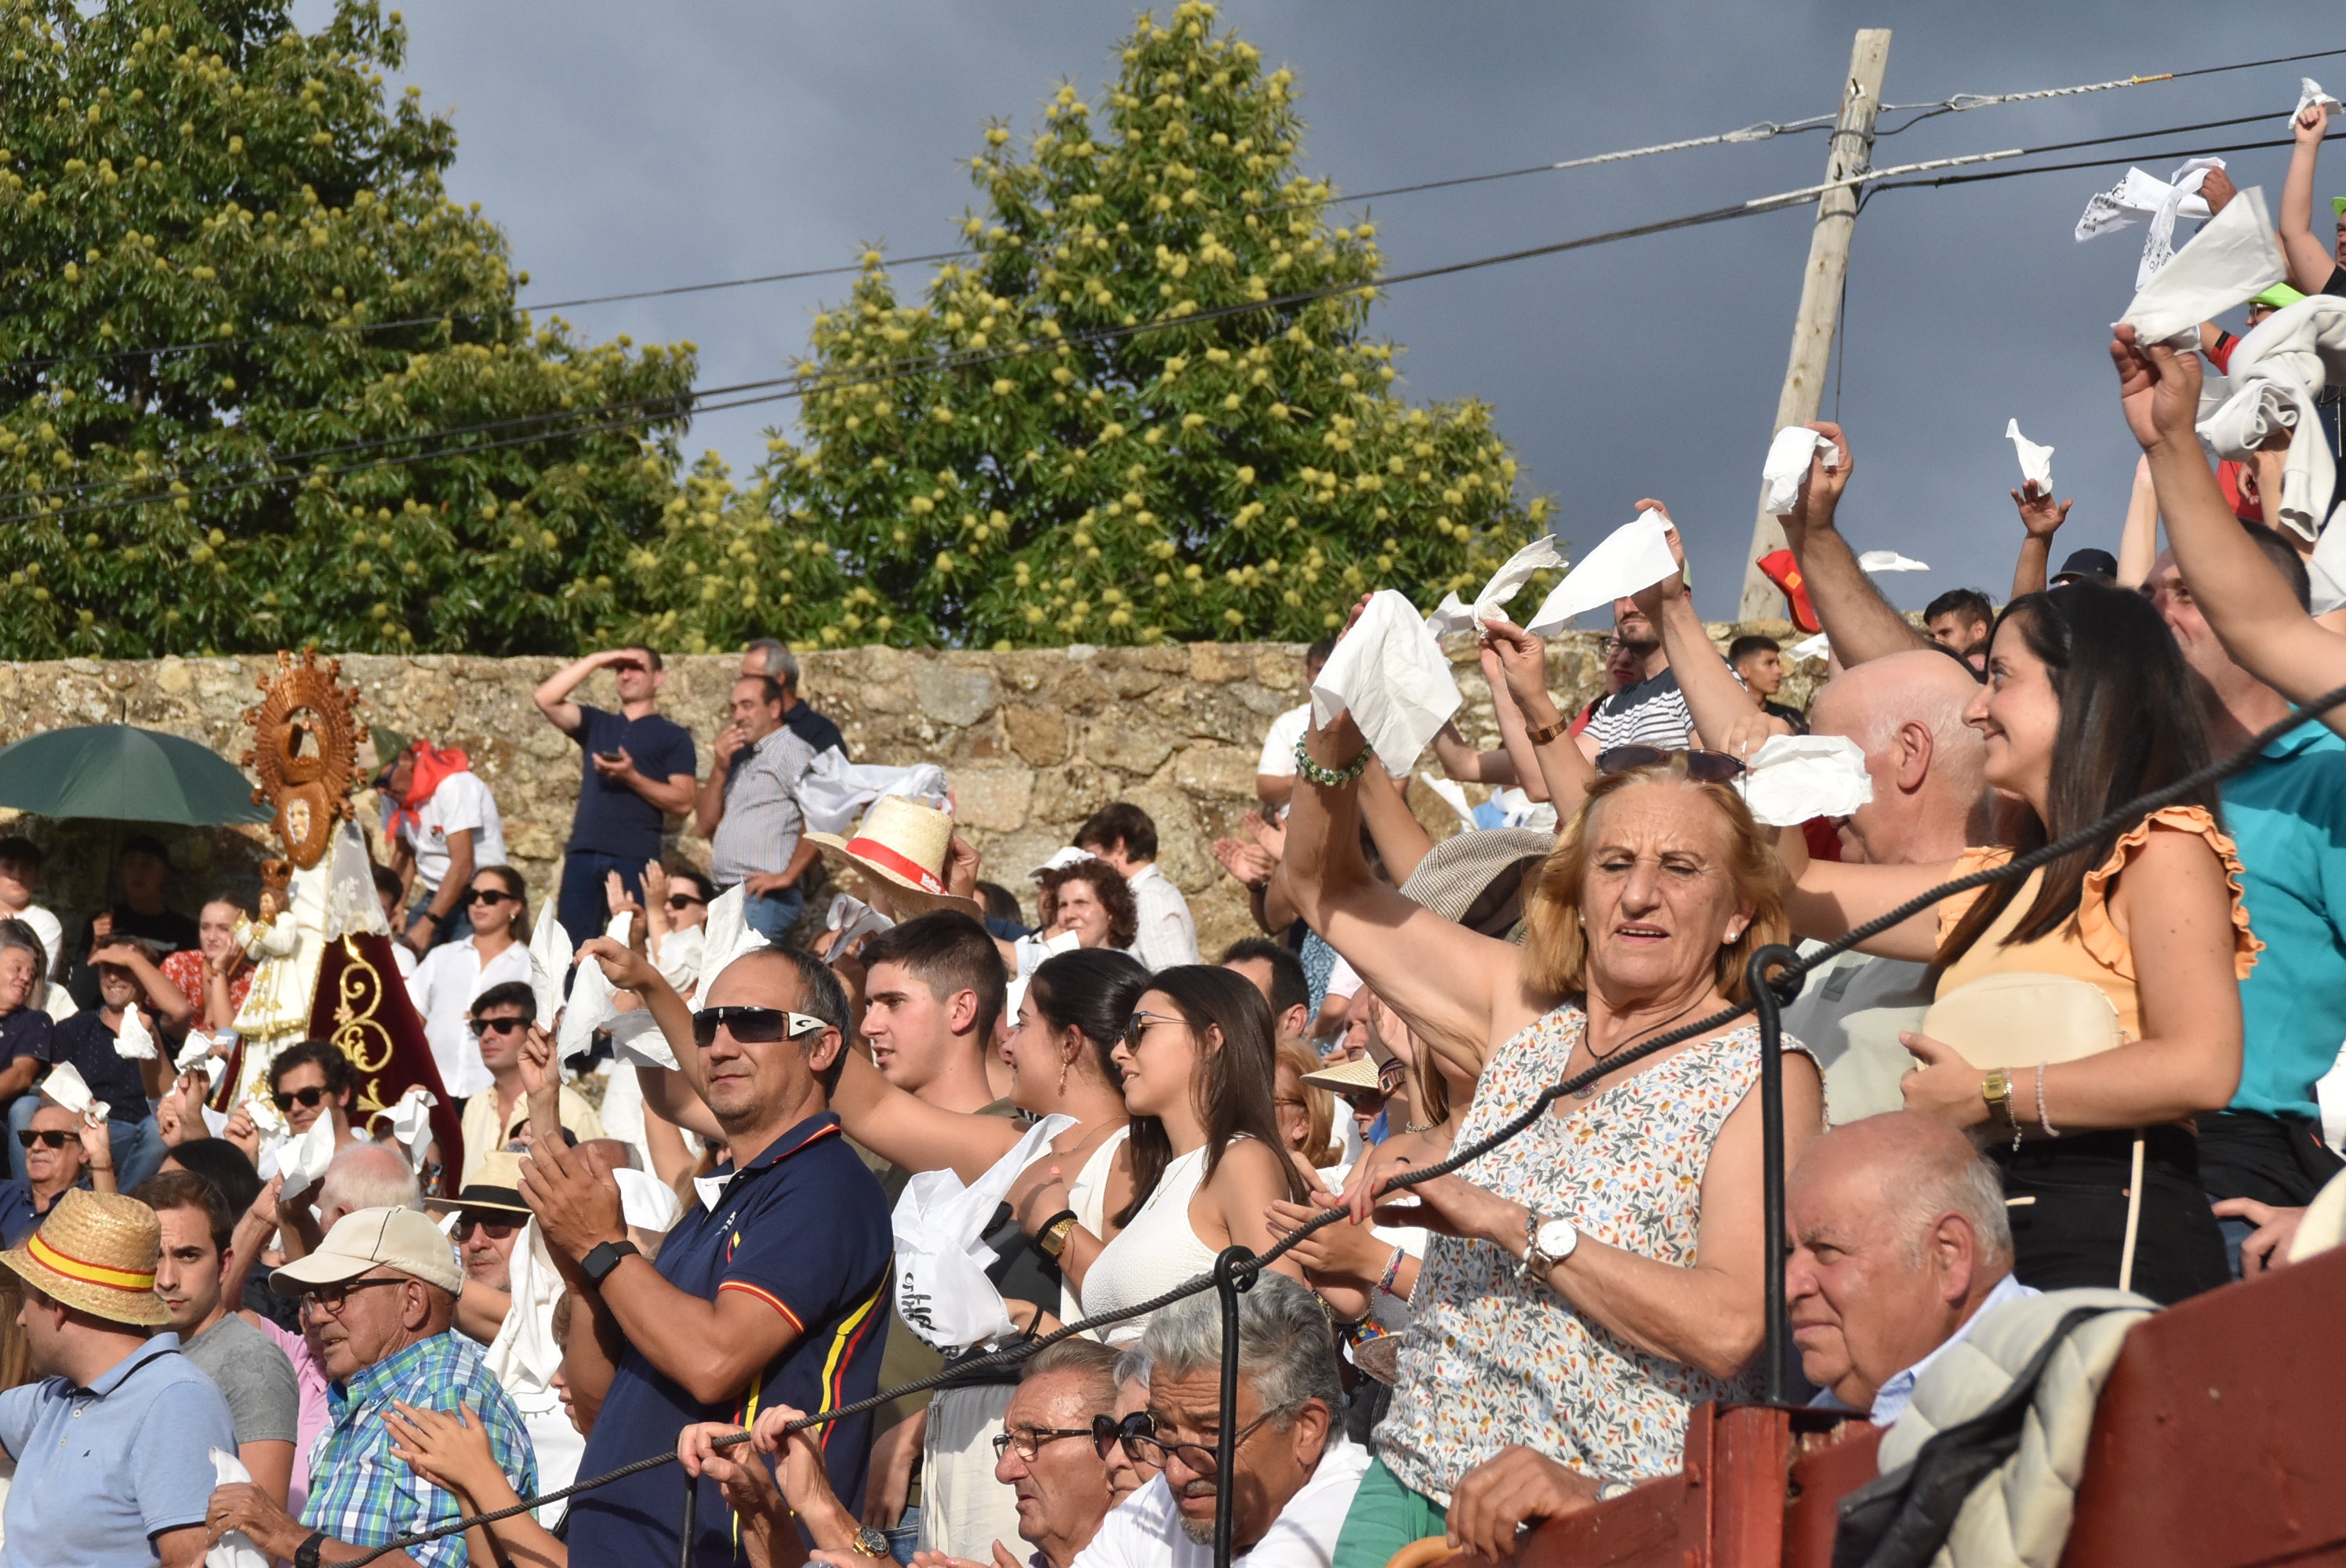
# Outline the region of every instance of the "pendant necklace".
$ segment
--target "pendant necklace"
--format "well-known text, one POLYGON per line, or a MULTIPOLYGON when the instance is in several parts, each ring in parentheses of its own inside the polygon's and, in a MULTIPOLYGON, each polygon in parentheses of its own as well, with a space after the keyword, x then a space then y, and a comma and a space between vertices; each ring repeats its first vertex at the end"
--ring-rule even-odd
MULTIPOLYGON (((1702 998, 1698 1000, 1660 1024, 1652 1026, 1617 1044, 1600 1055, 1591 1045, 1588 1049, 1592 1066, 1600 1066, 1634 1042, 1665 1030, 1701 1005, 1702 998)), ((1597 1091, 1599 1080, 1592 1079, 1573 1092, 1575 1098, 1583 1101, 1592 1098, 1597 1091)), ((1586 1030, 1583 1044, 1586 1043, 1586 1030)))

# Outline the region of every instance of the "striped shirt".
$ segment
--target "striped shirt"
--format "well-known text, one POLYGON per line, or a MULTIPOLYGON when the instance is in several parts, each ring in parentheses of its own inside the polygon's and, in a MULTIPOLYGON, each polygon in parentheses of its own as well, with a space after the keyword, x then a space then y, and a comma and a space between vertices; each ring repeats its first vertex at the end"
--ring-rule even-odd
POLYGON ((1626 745, 1647 745, 1673 750, 1687 748, 1693 722, 1675 672, 1666 667, 1661 673, 1600 701, 1584 733, 1592 740, 1597 752, 1626 745))
POLYGON ((722 815, 711 838, 710 877, 722 891, 755 874, 786 870, 803 830, 804 819, 798 797, 799 785, 816 753, 798 733, 784 725, 734 756, 724 788, 722 815))
MULTIPOLYGON (((395 1399, 417 1408, 448 1411, 463 1402, 485 1425, 493 1454, 519 1496, 531 1496, 537 1486, 534 1451, 517 1409, 484 1365, 481 1347, 450 1330, 415 1343, 327 1388, 331 1424, 318 1440, 308 1464, 310 1487, 301 1522, 348 1545, 371 1546, 455 1521, 464 1514, 454 1495, 435 1486, 391 1451, 393 1440, 382 1418, 395 1399)), ((406 1549, 406 1555, 423 1568, 464 1568, 469 1558, 462 1533, 406 1549)))

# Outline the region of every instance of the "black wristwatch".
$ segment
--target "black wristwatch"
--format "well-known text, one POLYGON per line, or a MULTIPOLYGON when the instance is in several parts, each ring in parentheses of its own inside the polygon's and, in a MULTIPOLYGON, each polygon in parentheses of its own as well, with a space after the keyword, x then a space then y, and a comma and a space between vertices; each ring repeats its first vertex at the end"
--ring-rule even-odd
POLYGON ((598 1288, 626 1256, 640 1256, 640 1250, 630 1241, 606 1241, 590 1249, 581 1260, 580 1268, 590 1283, 598 1288))
POLYGON ((322 1530, 313 1531, 297 1549, 292 1559, 295 1568, 320 1568, 321 1548, 329 1538, 322 1530))

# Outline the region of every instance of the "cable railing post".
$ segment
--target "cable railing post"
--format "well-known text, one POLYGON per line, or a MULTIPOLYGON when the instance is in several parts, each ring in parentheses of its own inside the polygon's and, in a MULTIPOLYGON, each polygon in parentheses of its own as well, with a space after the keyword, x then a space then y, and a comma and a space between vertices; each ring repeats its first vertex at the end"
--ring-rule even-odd
POLYGON ((1213 1281, 1219 1296, 1222 1338, 1218 1420, 1216 1491, 1213 1545, 1215 1568, 1229 1568, 1232 1548, 1236 1410, 1239 1354, 1239 1292, 1251 1287, 1255 1277, 1245 1266, 1255 1261, 1251 1251, 1235 1244, 1219 1254, 1213 1268, 1213 1281))
MULTIPOLYGON (((685 1491, 680 1523, 680 1537, 678 1568, 693 1568, 696 1544, 699 1479, 688 1474, 685 1479, 685 1491)), ((757 1462, 753 1458, 750 1462, 757 1462)))
POLYGON ((1798 965, 1798 953, 1783 944, 1770 944, 1755 952, 1747 962, 1746 978, 1760 1030, 1760 1079, 1762 1115, 1765 1278, 1765 1339, 1762 1396, 1767 1404, 1780 1405, 1787 1402, 1787 1358, 1790 1346, 1784 1268, 1786 1251, 1785 1190, 1785 1140, 1780 1011, 1783 1003, 1797 995, 1804 976, 1797 967, 1787 967, 1790 996, 1780 996, 1768 976, 1770 967, 1798 965))

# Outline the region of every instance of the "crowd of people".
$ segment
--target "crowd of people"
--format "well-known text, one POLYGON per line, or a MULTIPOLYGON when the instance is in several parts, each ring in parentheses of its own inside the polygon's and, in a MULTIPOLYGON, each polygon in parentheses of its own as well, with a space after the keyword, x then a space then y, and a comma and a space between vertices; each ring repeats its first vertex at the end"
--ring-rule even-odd
POLYGON ((1257 774, 1260 809, 1213 848, 1261 928, 1207 962, 1146 810, 1107 801, 1030 878, 1033 910, 984 871, 933 776, 854 764, 779 641, 745 650, 707 778, 649 647, 598 652, 545 682, 536 707, 580 748, 582 790, 556 891, 533 911, 492 790, 458 749, 377 730, 381 903, 443 1087, 461 1105, 462 1156, 364 1095, 342 1048, 259 1029, 258 912, 224 890, 181 914, 162 844, 121 846, 118 901, 66 929, 40 901, 41 848, 0 838, 0 1084, 13 1136, 0 1221, 14 1317, 0 1344, 0 1443, 12 1465, 0 1563, 197 1563, 225 1540, 304 1568, 443 1529, 376 1560, 410 1564, 897 1562, 933 1568, 1204 1568, 1225 1499, 1237 1554, 1270 1568, 1373 1568, 1427 1535, 1506 1558, 1522 1531, 1675 1472, 1693 1407, 1756 1395, 1770 1269, 1782 1267, 1800 1374, 1816 1405, 1887 1427, 1984 1316, 2077 1288, 2165 1305, 2289 1265, 2315 1196, 2341 1171, 2317 1092, 2346 1037, 2346 709, 2312 707, 2346 680, 2346 625, 2320 615, 2291 445, 2338 442, 2337 399, 2219 473, 2196 432, 2203 374, 2346 296, 2346 216, 2327 247, 2309 229, 2322 105, 2302 111, 2280 218, 2295 290, 2249 300, 2245 339, 2207 322, 2197 347, 2113 336, 2123 418, 2145 454, 2116 550, 2050 555, 2071 504, 2025 484, 2013 594, 1950 591, 1913 624, 1877 592, 1842 522, 1858 454, 1830 423, 1782 519, 1802 615, 1822 626, 1828 676, 1805 710, 1783 702, 1788 650, 1764 636, 1713 644, 1675 569, 1616 600, 1598 692, 1553 692, 1543 638, 1496 615, 1474 632, 1501 743, 1479 748, 1452 724, 1423 738, 1467 820, 1437 840, 1327 674, 1337 638, 1305 652, 1313 699, 1271 721, 1257 774), (2246 767, 2028 872, 1947 898, 1818 967, 1782 1019, 1788 1257, 1763 1250, 1762 1029, 1748 1016, 1640 1050, 1749 1000, 1747 961, 1771 943, 1828 944, 1954 878, 2053 843, 2273 732, 2246 767), (1764 821, 1748 789, 1794 738, 1863 777, 1847 809, 1764 821), (1221 1406, 1222 1310, 1211 1292, 1147 1309, 1235 1247, 1263 1253, 1334 1210, 1239 1298, 1237 1405, 1221 1406), (1494 1133, 1564 1079, 1582 1086, 1462 1169, 1389 1194, 1387 1180, 1494 1133), (707 842, 706 868, 661 859, 676 823, 707 842), (673 1454, 562 1502, 525 1499, 673 1454), (1087 1318, 1103 1322, 1021 1359, 996 1356, 1087 1318), (617 711, 576 697, 607 672, 617 711), (230 1064, 266 1045, 245 1095, 230 1064))

